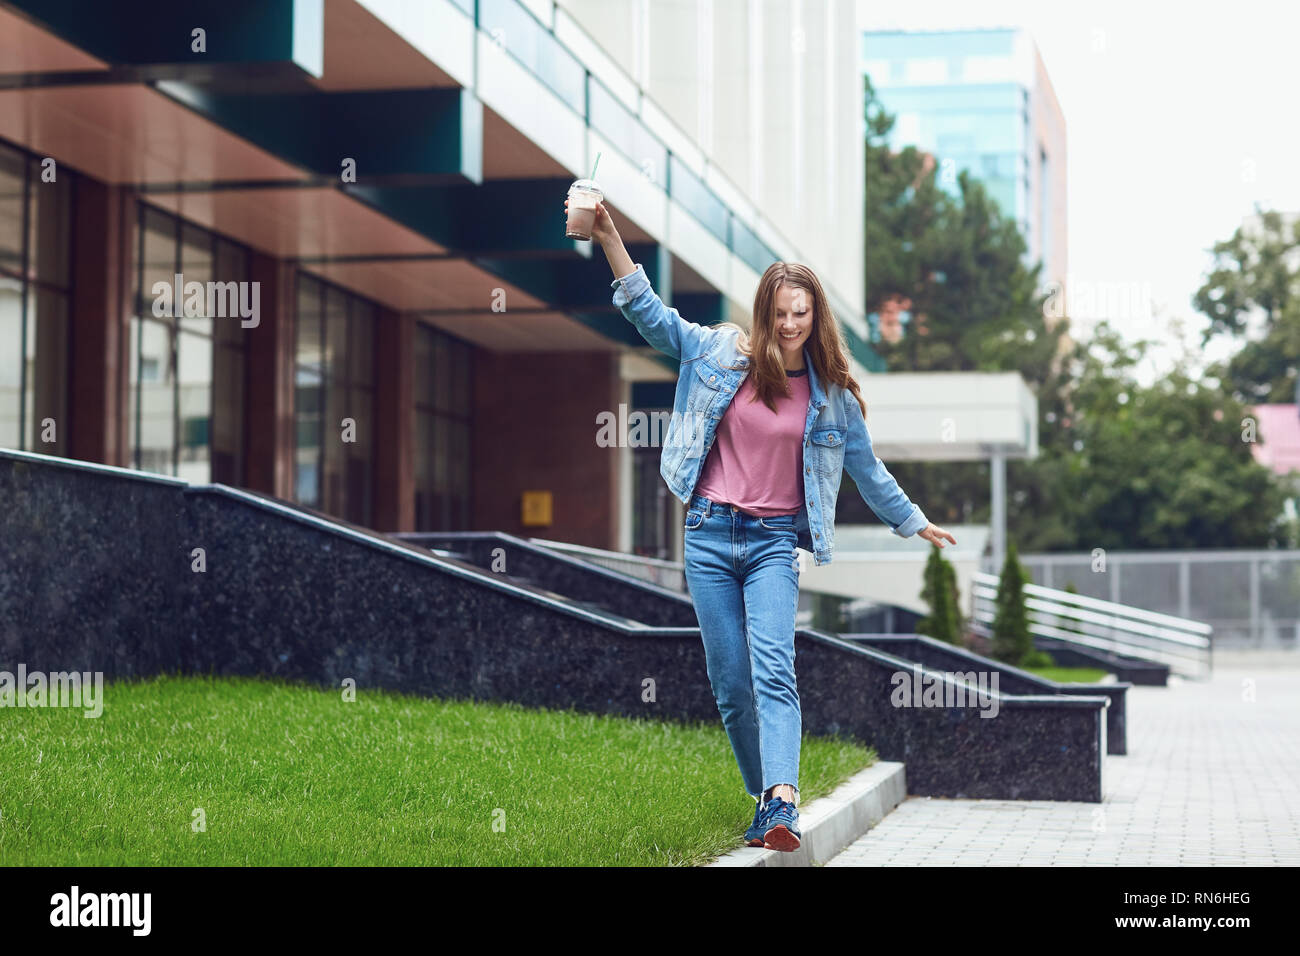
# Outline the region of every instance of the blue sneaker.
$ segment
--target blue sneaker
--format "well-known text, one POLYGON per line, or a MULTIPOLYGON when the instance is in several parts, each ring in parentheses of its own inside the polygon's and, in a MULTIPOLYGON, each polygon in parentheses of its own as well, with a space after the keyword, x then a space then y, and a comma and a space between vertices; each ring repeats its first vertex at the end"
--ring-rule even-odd
POLYGON ((756 804, 756 809, 754 819, 744 836, 745 845, 751 847, 764 847, 764 821, 767 807, 760 799, 756 804))
POLYGON ((793 851, 799 849, 801 833, 798 827, 798 812, 794 805, 779 797, 774 797, 769 803, 762 822, 764 847, 784 851, 793 851))

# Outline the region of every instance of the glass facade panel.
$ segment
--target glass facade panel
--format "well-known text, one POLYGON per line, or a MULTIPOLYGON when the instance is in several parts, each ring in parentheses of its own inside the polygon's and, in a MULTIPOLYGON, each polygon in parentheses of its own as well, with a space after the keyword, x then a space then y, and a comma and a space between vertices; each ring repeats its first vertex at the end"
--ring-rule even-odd
POLYGON ((173 326, 167 323, 143 320, 137 323, 139 336, 133 344, 135 378, 131 392, 138 394, 136 439, 134 443, 135 468, 147 471, 174 475, 176 459, 176 422, 177 378, 175 371, 175 334, 173 326))
POLYGON ((585 113, 585 68, 529 11, 515 0, 478 0, 478 26, 497 42, 578 113, 585 113))
POLYGON ((14 274, 21 273, 23 261, 23 225, 26 212, 26 163, 24 155, 19 151, 0 147, 0 270, 14 274))
POLYGON ((416 326, 415 412, 413 421, 416 495, 416 529, 423 531, 469 530, 471 521, 471 470, 472 346, 423 323, 416 326))
POLYGON ((738 216, 730 214, 730 225, 733 251, 755 271, 761 274, 770 264, 778 259, 775 253, 750 230, 738 216))
POLYGON ((214 280, 214 264, 213 235, 188 223, 182 223, 181 268, 185 292, 183 306, 180 310, 179 324, 181 329, 212 336, 214 318, 208 307, 208 283, 214 280), (198 283, 198 289, 193 288, 192 283, 198 283))
MULTIPOLYGON (((213 376, 211 443, 212 481, 227 484, 238 485, 245 472, 243 425, 245 418, 244 383, 246 371, 244 350, 236 344, 224 341, 218 335, 213 356, 213 376)), ((230 324, 222 323, 217 328, 225 328, 230 324)))
MULTIPOLYGON (((71 191, 66 185, 60 188, 58 179, 53 183, 42 182, 40 178, 42 168, 38 159, 32 159, 31 212, 28 217, 28 273, 30 277, 58 288, 67 290, 70 280, 71 191)), ((60 175, 65 179, 68 174, 64 171, 60 175)))
POLYGON ((25 446, 48 454, 65 455, 67 447, 67 390, 66 367, 69 345, 68 294, 34 283, 28 283, 27 329, 25 339, 25 389, 24 404, 28 417, 25 446))
POLYGON ((327 375, 323 391, 325 417, 321 439, 322 449, 322 487, 323 495, 320 508, 333 515, 343 515, 346 509, 346 502, 344 482, 345 455, 343 419, 352 415, 349 399, 348 390, 335 379, 327 375))
POLYGON ((68 437, 67 423, 70 273, 71 189, 75 174, 65 170, 54 182, 41 181, 41 158, 0 143, 0 445, 65 456, 68 437))
POLYGON ((211 432, 214 350, 211 337, 181 332, 178 341, 178 380, 179 422, 177 475, 186 480, 200 483, 208 481, 211 475, 211 432))
POLYGON ((295 333, 295 495, 298 502, 360 525, 371 525, 373 516, 374 408, 374 334, 377 312, 374 304, 301 272, 297 278, 295 333))
POLYGON ((669 191, 685 208, 724 244, 728 242, 728 226, 729 212, 726 207, 704 183, 674 155, 670 155, 669 191))
POLYGON ((215 482, 240 486, 244 480, 246 334, 239 310, 242 289, 249 280, 249 258, 246 248, 142 202, 137 208, 136 315, 131 324, 128 436, 134 467, 200 483, 215 482), (176 274, 182 276, 179 300, 176 296, 176 274))
POLYGON ((345 455, 345 497, 342 513, 349 521, 365 526, 372 525, 373 433, 373 393, 370 389, 355 386, 349 389, 348 414, 357 423, 351 441, 342 445, 345 455))
POLYGON ((594 76, 588 76, 588 107, 590 124, 617 147, 642 173, 661 186, 666 185, 668 154, 666 147, 645 127, 637 116, 630 111, 594 76))
POLYGON ((873 31, 864 33, 862 39, 862 54, 864 58, 874 60, 886 59, 901 64, 908 59, 941 58, 947 59, 957 57, 987 59, 1008 57, 1014 51, 1015 29, 1000 30, 946 31, 940 33, 873 31))
POLYGON ((315 374, 317 383, 325 371, 324 360, 324 344, 322 338, 322 289, 320 283, 308 277, 300 275, 297 285, 297 304, 295 330, 296 344, 295 352, 297 364, 302 368, 309 369, 315 374))
POLYGON ((320 282, 299 273, 296 291, 295 346, 295 499, 303 504, 318 507, 321 502, 320 460, 321 456, 321 430, 323 425, 324 345, 322 338, 323 312, 323 291, 320 282))
MULTIPOLYGON (((325 288, 324 308, 325 312, 325 322, 323 330, 325 375, 331 378, 345 373, 345 361, 348 354, 348 297, 340 290, 332 286, 325 288)), ((332 425, 338 426, 338 420, 332 420, 332 425)))
POLYGON ((145 207, 142 219, 143 238, 140 255, 141 265, 139 311, 145 317, 166 318, 172 315, 174 304, 170 297, 171 293, 159 288, 155 291, 156 284, 161 283, 171 290, 178 267, 175 233, 175 222, 164 214, 150 207, 145 207), (164 294, 169 297, 165 300, 159 298, 164 294))
POLYGON ((16 278, 0 274, 0 343, 4 343, 0 350, 0 447, 22 448, 20 408, 23 389, 24 351, 21 347, 24 332, 23 313, 22 282, 16 278))

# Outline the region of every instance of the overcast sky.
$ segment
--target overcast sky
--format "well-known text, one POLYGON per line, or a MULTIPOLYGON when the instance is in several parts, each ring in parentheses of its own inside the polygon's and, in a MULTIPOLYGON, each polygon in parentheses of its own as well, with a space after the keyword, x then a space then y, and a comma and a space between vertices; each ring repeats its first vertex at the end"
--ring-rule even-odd
MULTIPOLYGON (((1023 26, 1032 33, 1062 108, 1067 130, 1069 274, 1073 282, 1132 283, 1150 291, 1150 305, 1124 320, 1127 333, 1162 342, 1141 376, 1148 381, 1178 351, 1170 320, 1185 322, 1184 342, 1194 349, 1205 320, 1189 302, 1211 260, 1208 251, 1215 241, 1229 238, 1258 201, 1261 207, 1300 213, 1300 3, 1263 0, 1175 3, 1158 0, 1092 0, 1085 4, 1044 3, 1039 0, 932 0, 908 5, 857 0, 859 25, 866 29, 934 29, 1023 26)), ((1217 342, 1206 351, 1210 358, 1230 353, 1227 343, 1217 342)))

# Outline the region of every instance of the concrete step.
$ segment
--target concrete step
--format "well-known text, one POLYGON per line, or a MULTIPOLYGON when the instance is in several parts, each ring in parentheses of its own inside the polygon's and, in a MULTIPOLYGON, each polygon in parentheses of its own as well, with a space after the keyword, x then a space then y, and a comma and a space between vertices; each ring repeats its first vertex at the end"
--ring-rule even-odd
POLYGON ((907 797, 904 765, 900 762, 881 761, 855 775, 828 795, 799 808, 799 828, 801 832, 801 845, 797 851, 786 852, 755 847, 743 847, 724 855, 708 866, 807 866, 824 864, 871 829, 907 797))

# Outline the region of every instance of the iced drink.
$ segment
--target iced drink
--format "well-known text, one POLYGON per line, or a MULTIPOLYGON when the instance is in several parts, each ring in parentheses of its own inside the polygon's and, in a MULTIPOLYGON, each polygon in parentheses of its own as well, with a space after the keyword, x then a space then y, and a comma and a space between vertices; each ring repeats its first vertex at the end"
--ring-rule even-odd
POLYGON ((568 195, 569 199, 566 234, 566 238, 590 240, 596 213, 596 207, 603 199, 603 193, 594 180, 582 179, 571 184, 568 195))

